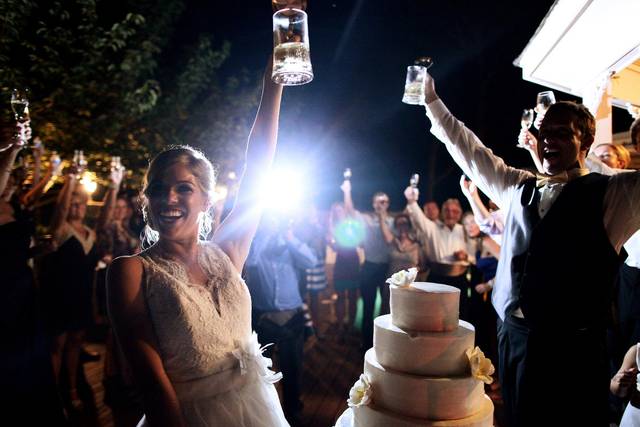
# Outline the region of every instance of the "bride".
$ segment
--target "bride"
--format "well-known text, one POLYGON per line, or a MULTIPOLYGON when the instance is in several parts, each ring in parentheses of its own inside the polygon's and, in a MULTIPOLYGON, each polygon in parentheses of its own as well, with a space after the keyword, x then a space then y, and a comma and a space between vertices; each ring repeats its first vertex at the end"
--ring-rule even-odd
POLYGON ((263 357, 255 335, 251 330, 251 302, 249 293, 240 275, 261 214, 255 199, 265 172, 269 170, 275 152, 282 87, 271 82, 271 64, 265 72, 261 103, 250 134, 246 156, 246 168, 233 210, 215 232, 212 241, 203 240, 210 231, 214 172, 211 163, 199 152, 187 146, 171 147, 158 154, 150 164, 145 177, 143 193, 148 248, 139 255, 118 258, 111 264, 108 276, 108 307, 117 337, 130 364, 135 381, 143 396, 145 415, 139 425, 162 426, 287 426, 274 384, 281 376, 269 370, 270 360, 263 357))

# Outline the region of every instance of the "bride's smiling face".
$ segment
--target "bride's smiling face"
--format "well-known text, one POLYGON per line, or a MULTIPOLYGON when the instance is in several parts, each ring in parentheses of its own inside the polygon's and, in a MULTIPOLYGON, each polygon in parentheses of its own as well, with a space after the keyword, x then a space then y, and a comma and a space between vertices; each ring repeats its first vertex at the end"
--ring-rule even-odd
POLYGON ((151 181, 148 186, 145 194, 149 202, 149 218, 153 228, 157 231, 162 239, 175 240, 196 239, 199 231, 199 218, 202 212, 206 211, 209 202, 207 194, 203 189, 196 176, 191 172, 187 166, 181 163, 174 163, 151 181))

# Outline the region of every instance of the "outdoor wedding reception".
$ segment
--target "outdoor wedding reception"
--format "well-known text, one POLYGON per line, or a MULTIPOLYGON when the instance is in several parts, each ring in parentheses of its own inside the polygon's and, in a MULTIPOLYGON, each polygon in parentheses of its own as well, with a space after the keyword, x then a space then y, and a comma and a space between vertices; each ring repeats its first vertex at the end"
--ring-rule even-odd
POLYGON ((640 2, 636 0, 546 0, 523 2, 404 0, 259 0, 236 4, 198 0, 0 0, 0 270, 2 343, 0 347, 0 426, 136 427, 640 427, 640 2))

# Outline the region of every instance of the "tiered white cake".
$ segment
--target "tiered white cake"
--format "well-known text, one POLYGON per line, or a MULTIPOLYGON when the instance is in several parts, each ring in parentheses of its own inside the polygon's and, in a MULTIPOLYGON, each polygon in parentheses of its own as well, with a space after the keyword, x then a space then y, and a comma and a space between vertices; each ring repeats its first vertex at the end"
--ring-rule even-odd
POLYGON ((374 347, 365 353, 364 374, 351 391, 349 402, 353 413, 349 414, 355 427, 424 426, 488 427, 493 425, 493 404, 485 394, 482 380, 489 381, 493 368, 490 362, 474 347, 475 329, 471 324, 458 319, 460 291, 454 287, 432 283, 413 283, 408 286, 390 285, 390 299, 391 314, 378 317, 374 322, 374 347), (475 368, 471 368, 470 356, 475 368))

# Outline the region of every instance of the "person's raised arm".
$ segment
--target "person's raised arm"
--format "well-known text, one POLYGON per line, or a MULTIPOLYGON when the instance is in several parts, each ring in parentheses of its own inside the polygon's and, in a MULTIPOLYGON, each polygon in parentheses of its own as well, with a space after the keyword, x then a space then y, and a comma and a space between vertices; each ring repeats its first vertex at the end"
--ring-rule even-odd
POLYGON ((490 213, 482 201, 480 197, 475 184, 471 181, 466 179, 465 175, 462 175, 460 179, 460 187, 462 192, 467 199, 472 209, 476 222, 479 223, 487 221, 487 219, 491 217, 490 213))
MULTIPOLYGON (((53 175, 54 166, 51 163, 45 174, 39 181, 35 183, 32 187, 21 199, 21 203, 28 208, 31 208, 37 203, 44 192, 44 189, 51 179, 53 175)), ((34 178, 35 180, 35 173, 34 178)))
POLYGON ((521 129, 521 130, 518 136, 518 144, 529 152, 530 155, 537 171, 542 174, 544 171, 542 163, 537 150, 537 146, 538 142, 536 137, 527 129, 521 129))
POLYGON ((77 181, 75 168, 72 167, 67 174, 63 186, 58 195, 52 218, 50 227, 51 233, 56 241, 60 238, 69 210, 73 193, 77 185, 77 181))
POLYGON ((289 228, 285 233, 284 238, 286 244, 289 249, 295 264, 298 268, 305 269, 313 268, 318 261, 317 257, 313 250, 305 243, 300 240, 294 235, 293 231, 289 228))
POLYGON ((343 193, 343 202, 346 216, 353 218, 360 213, 355 209, 352 197, 352 188, 350 180, 344 180, 340 187, 343 193))
POLYGON ((259 197, 265 181, 266 175, 270 170, 274 158, 277 141, 279 114, 282 94, 282 86, 271 81, 272 57, 270 57, 263 79, 263 90, 258 112, 249 136, 244 173, 242 177, 235 205, 227 217, 216 231, 213 239, 229 257, 238 271, 242 271, 245 262, 262 213, 259 197))
POLYGON ((126 170, 122 167, 111 170, 110 177, 110 182, 106 193, 103 200, 103 204, 98 218, 97 227, 98 230, 104 230, 112 219, 117 199, 117 195, 126 170))
POLYGON ((107 276, 107 302, 109 318, 114 329, 115 335, 131 368, 135 383, 142 393, 144 410, 148 426, 185 426, 178 398, 164 368, 158 349, 156 338, 144 300, 143 283, 143 268, 141 260, 136 257, 119 257, 110 265, 107 276))
POLYGON ((507 206, 511 196, 511 192, 523 181, 534 176, 532 173, 507 166, 502 159, 494 155, 491 150, 484 146, 478 137, 460 121, 454 117, 437 95, 432 77, 428 73, 425 82, 425 105, 426 112, 432 124, 431 131, 439 140, 443 142, 453 159, 468 177, 472 179, 481 190, 500 206, 507 206))
POLYGON ((432 238, 435 232, 436 224, 427 217, 417 203, 419 198, 419 190, 414 187, 410 186, 405 189, 404 195, 407 201, 406 211, 409 216, 413 226, 418 234, 427 238, 432 238))
POLYGON ((13 135, 15 128, 11 127, 3 127, 0 131, 0 157, 0 195, 5 191, 13 165, 19 152, 25 145, 13 135))

